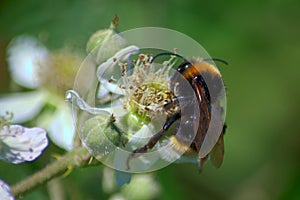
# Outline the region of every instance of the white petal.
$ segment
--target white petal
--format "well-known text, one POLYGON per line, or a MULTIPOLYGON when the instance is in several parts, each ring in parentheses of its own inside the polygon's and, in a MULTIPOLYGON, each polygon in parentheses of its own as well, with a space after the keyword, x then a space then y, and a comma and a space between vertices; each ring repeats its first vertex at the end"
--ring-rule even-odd
POLYGON ((109 94, 110 91, 103 86, 105 85, 101 84, 100 85, 99 89, 98 87, 97 98, 100 99, 104 97, 109 94))
POLYGON ((46 93, 42 91, 36 91, 32 92, 29 92, 10 94, 3 95, 0 99, 0 116, 4 116, 7 111, 12 113, 14 114, 13 123, 19 123, 27 121, 31 119, 38 114, 41 110, 45 103, 46 97, 46 93))
POLYGON ((36 127, 32 128, 26 128, 19 125, 13 125, 9 126, 4 126, 0 131, 0 158, 5 161, 12 163, 17 164, 21 163, 25 161, 31 161, 37 158, 48 145, 48 140, 46 136, 46 132, 44 129, 36 127))
POLYGON ((154 128, 153 127, 151 124, 146 124, 148 125, 143 125, 140 130, 137 131, 130 139, 126 145, 127 146, 137 148, 147 143, 150 138, 152 137, 154 128))
POLYGON ((39 72, 39 68, 41 67, 40 63, 44 62, 47 58, 48 52, 46 48, 39 41, 33 37, 27 36, 21 36, 14 39, 10 44, 8 48, 8 62, 9 68, 11 72, 12 78, 19 84, 29 88, 37 88, 40 84, 39 72))
POLYGON ((125 48, 119 51, 112 57, 105 62, 100 65, 97 70, 97 79, 101 81, 103 75, 106 70, 111 67, 112 68, 117 62, 118 61, 124 62, 125 61, 133 54, 136 54, 139 50, 139 48, 133 45, 130 46, 125 48))
POLYGON ((10 188, 5 182, 0 179, 0 196, 2 200, 14 200, 14 198, 11 193, 10 188))
MULTIPOLYGON (((105 93, 106 91, 111 92, 116 94, 125 95, 125 90, 121 89, 118 85, 114 83, 110 83, 109 81, 105 79, 101 79, 100 82, 101 82, 100 90, 103 88, 101 87, 102 85, 105 90, 104 91, 105 93)), ((102 90, 101 92, 103 93, 103 92, 102 90)))
POLYGON ((62 105, 57 108, 57 112, 54 114, 52 122, 50 123, 50 127, 48 128, 49 132, 49 136, 53 142, 63 149, 68 150, 68 151, 72 149, 73 145, 73 141, 75 133, 75 123, 73 119, 71 109, 67 103, 63 103, 62 105))

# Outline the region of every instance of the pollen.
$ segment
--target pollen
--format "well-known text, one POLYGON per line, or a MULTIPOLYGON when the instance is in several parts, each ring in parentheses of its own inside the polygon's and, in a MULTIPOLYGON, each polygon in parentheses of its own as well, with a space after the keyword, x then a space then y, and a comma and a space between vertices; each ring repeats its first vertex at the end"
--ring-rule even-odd
MULTIPOLYGON (((151 119, 156 116, 163 114, 167 114, 163 106, 174 100, 175 96, 172 91, 170 87, 171 68, 173 64, 172 60, 166 61, 162 64, 151 63, 152 56, 147 54, 139 54, 138 59, 132 62, 133 66, 132 72, 124 72, 124 65, 120 65, 121 69, 122 82, 120 88, 124 89, 125 94, 125 98, 123 100, 123 108, 135 113, 139 116, 146 119, 151 119)), ((126 64, 126 69, 128 70, 127 66, 130 66, 126 64)))

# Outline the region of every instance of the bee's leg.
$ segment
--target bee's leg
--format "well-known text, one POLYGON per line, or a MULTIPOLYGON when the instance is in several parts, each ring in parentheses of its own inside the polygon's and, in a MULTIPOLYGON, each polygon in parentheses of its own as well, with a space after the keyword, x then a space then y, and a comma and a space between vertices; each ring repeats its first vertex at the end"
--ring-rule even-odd
POLYGON ((165 110, 169 110, 174 106, 179 104, 178 99, 176 96, 172 101, 170 101, 163 106, 163 107, 165 110))
POLYGON ((180 107, 180 104, 194 104, 195 102, 195 98, 197 97, 191 96, 177 96, 171 101, 170 101, 163 106, 163 107, 165 110, 169 110, 174 106, 179 105, 180 107))
POLYGON ((145 153, 150 149, 152 149, 161 138, 164 134, 176 120, 180 119, 181 115, 179 112, 178 112, 167 120, 162 129, 157 133, 151 137, 147 144, 141 147, 134 150, 127 159, 126 166, 127 164, 127 170, 129 170, 130 169, 129 164, 130 160, 134 158, 136 158, 144 153, 145 153))
POLYGON ((201 173, 203 168, 204 163, 206 162, 209 156, 208 155, 202 158, 198 158, 197 162, 198 164, 198 173, 201 173))

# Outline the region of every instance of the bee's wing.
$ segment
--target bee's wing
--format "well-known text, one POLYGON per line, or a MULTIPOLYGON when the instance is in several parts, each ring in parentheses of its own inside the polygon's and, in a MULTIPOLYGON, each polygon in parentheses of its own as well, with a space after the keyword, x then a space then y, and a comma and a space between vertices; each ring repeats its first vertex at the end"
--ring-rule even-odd
POLYGON ((217 144, 221 134, 222 134, 223 123, 222 118, 222 109, 220 105, 218 103, 212 104, 211 103, 209 99, 209 94, 204 85, 200 85, 205 83, 206 82, 200 80, 199 82, 195 82, 195 85, 194 83, 196 94, 198 95, 200 110, 200 115, 199 128, 198 133, 195 139, 198 143, 199 146, 200 144, 199 153, 199 159, 206 157, 212 150, 216 144, 217 144))
POLYGON ((219 168, 221 165, 223 161, 224 153, 224 145, 223 132, 220 136, 218 141, 210 153, 210 159, 213 165, 217 168, 219 168))
POLYGON ((199 84, 195 85, 196 92, 200 100, 200 120, 198 137, 202 138, 197 142, 200 142, 201 147, 199 152, 200 168, 206 160, 208 153, 210 156, 211 161, 215 167, 219 168, 223 162, 224 152, 224 146, 223 135, 225 131, 226 125, 222 127, 222 122, 220 113, 221 110, 219 106, 211 105, 209 102, 205 92, 199 84), (208 106, 213 106, 213 111, 212 113, 208 106), (217 130, 221 127, 221 131, 217 130))
POLYGON ((211 117, 211 113, 209 109, 209 100, 204 88, 197 82, 195 82, 194 86, 198 101, 199 111, 199 118, 198 125, 199 125, 197 134, 194 140, 196 142, 195 144, 196 148, 199 153, 199 159, 202 158, 203 158, 208 154, 207 152, 204 156, 200 156, 201 151, 203 144, 204 141, 207 136, 207 130, 209 127, 211 117))

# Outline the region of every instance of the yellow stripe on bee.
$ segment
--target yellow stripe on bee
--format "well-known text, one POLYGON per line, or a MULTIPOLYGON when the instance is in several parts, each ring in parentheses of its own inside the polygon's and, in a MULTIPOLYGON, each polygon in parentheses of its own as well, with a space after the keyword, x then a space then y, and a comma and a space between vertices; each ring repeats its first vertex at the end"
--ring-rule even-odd
POLYGON ((175 136, 171 136, 169 139, 171 144, 172 144, 172 146, 175 150, 176 151, 181 154, 185 153, 189 154, 194 152, 190 147, 190 146, 180 142, 175 136))

